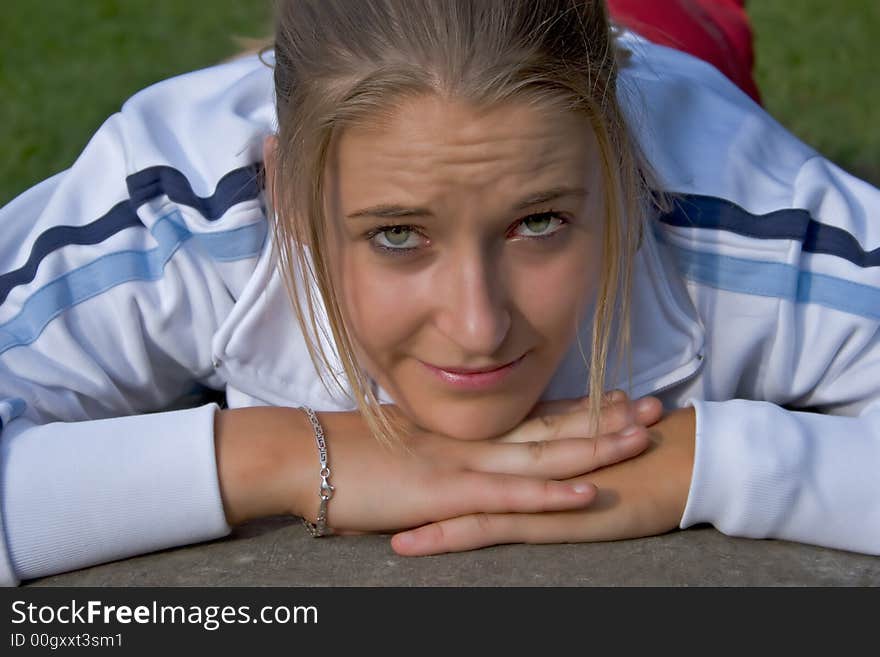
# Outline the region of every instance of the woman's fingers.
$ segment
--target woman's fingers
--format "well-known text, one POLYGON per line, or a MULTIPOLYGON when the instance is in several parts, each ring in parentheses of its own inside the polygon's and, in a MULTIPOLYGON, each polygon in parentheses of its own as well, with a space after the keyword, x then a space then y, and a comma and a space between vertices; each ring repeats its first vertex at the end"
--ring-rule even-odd
POLYGON ((644 531, 631 518, 632 514, 613 491, 600 490, 588 508, 537 514, 507 513, 481 513, 466 515, 433 523, 411 530, 399 533, 392 537, 392 548, 403 556, 420 556, 462 551, 509 543, 557 543, 614 540, 645 535, 644 531))
POLYGON ((662 402, 658 398, 651 396, 640 398, 633 405, 636 422, 649 427, 662 419, 664 414, 664 410, 662 402))
POLYGON ((509 514, 475 514, 430 524, 418 529, 396 534, 390 539, 393 550, 402 556, 423 556, 477 549, 493 545, 521 542, 516 539, 516 518, 509 514))
POLYGON ((539 517, 508 513, 502 514, 481 513, 463 516, 431 524, 393 536, 391 543, 394 551, 404 556, 421 556, 477 549, 494 545, 513 543, 560 543, 586 540, 572 535, 572 525, 577 515, 589 511, 570 511, 545 515, 539 517))
POLYGON ((466 454, 462 459, 462 465, 472 470, 559 479, 571 478, 638 455, 646 449, 650 443, 647 429, 640 426, 631 426, 628 433, 611 433, 592 438, 575 438, 504 443, 486 442, 464 446, 466 454))
MULTIPOLYGON (((527 419, 547 415, 554 415, 573 412, 588 409, 590 397, 586 396, 580 398, 555 400, 538 402, 526 418, 527 419)), ((601 404, 603 408, 614 403, 621 403, 629 401, 627 394, 621 390, 614 390, 604 395, 601 404)))
MULTIPOLYGON (((578 401, 571 412, 540 415, 524 421, 513 430, 495 440, 495 442, 525 442, 585 437, 592 435, 592 421, 586 402, 578 401)), ((645 397, 634 404, 627 400, 610 402, 602 408, 597 431, 598 435, 623 431, 633 425, 649 425, 659 420, 663 411, 661 401, 652 397, 645 397)), ((573 400, 560 400, 567 403, 573 400)))
MULTIPOLYGON (((573 481, 559 481, 510 475, 463 472, 457 476, 441 475, 422 489, 429 498, 426 503, 434 508, 432 515, 437 518, 449 518, 478 513, 540 513, 573 509, 582 509, 593 501, 597 493, 595 486, 585 480, 573 481)), ((420 495, 421 491, 414 491, 414 496, 420 495)))

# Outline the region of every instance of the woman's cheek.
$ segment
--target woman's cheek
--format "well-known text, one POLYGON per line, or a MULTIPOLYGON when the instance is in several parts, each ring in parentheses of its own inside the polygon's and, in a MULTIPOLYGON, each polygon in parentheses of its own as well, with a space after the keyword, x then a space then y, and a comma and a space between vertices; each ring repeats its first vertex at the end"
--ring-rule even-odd
POLYGON ((420 303, 425 293, 419 289, 418 277, 394 271, 387 267, 375 263, 371 258, 355 257, 348 268, 344 296, 348 315, 355 338, 368 353, 371 360, 384 361, 389 357, 391 347, 401 345, 416 329, 420 303))
POLYGON ((518 305, 535 326, 544 334, 557 334, 561 331, 571 331, 578 314, 589 305, 598 285, 598 268, 593 250, 582 244, 577 249, 572 248, 559 257, 551 259, 539 266, 519 269, 514 278, 516 286, 514 295, 518 305))

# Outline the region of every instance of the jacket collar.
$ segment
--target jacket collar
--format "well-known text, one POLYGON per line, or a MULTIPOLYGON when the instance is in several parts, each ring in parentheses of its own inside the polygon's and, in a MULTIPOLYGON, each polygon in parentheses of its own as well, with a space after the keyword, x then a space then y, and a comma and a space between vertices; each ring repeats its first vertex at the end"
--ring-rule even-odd
MULTIPOLYGON (((349 410, 355 408, 322 308, 318 323, 319 341, 325 350, 342 385, 325 387, 309 357, 305 341, 288 298, 273 249, 270 232, 252 276, 230 314, 215 335, 212 346, 215 362, 230 386, 266 403, 276 405, 310 405, 319 410, 349 410)), ((626 360, 622 372, 609 372, 610 387, 627 390, 633 398, 655 393, 689 377, 699 369, 703 357, 704 331, 673 261, 651 230, 647 230, 637 255, 634 269, 631 323, 631 378, 627 381, 626 360)), ((583 357, 575 339, 544 392, 542 399, 576 398, 585 394, 588 371, 584 361, 589 355, 591 326, 588 318, 579 328, 580 341, 585 350, 583 357)), ((385 391, 377 387, 377 397, 384 403, 394 402, 385 391)), ((617 353, 611 353, 610 365, 618 362, 617 353)))

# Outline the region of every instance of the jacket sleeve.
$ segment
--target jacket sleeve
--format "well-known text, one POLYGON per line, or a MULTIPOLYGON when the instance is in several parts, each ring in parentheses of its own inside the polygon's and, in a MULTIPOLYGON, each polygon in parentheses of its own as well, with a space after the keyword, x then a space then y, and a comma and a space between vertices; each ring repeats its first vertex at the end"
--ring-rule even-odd
MULTIPOLYGON (((181 82, 170 87, 134 101, 104 124, 71 169, 37 185, 0 210, 0 423, 0 582, 8 584, 172 546, 218 537, 228 532, 218 485, 213 437, 214 403, 178 410, 197 390, 224 388, 212 365, 211 338, 231 307, 264 242, 266 223, 261 201, 253 191, 255 168, 240 167, 224 178, 210 174, 196 184, 187 172, 208 170, 221 159, 212 155, 210 164, 178 157, 177 169, 155 155, 140 163, 132 156, 131 139, 143 140, 142 153, 186 152, 195 121, 176 134, 158 118, 162 107, 183 113, 181 82)), ((250 129, 238 117, 223 137, 236 167, 254 156, 235 140, 250 129)), ((210 71, 182 84, 188 88, 213 90, 210 71)), ((190 148, 201 159, 207 149, 190 148)), ((222 147, 214 138, 208 151, 222 147)))
POLYGON ((880 554, 880 305, 880 235, 876 226, 880 207, 880 190, 847 174, 819 156, 804 163, 797 180, 792 206, 809 212, 810 221, 797 257, 796 288, 779 305, 774 334, 766 349, 756 351, 755 371, 761 372, 742 399, 727 401, 690 400, 698 416, 694 474, 681 527, 707 521, 726 534, 756 538, 771 537, 876 555, 880 554))

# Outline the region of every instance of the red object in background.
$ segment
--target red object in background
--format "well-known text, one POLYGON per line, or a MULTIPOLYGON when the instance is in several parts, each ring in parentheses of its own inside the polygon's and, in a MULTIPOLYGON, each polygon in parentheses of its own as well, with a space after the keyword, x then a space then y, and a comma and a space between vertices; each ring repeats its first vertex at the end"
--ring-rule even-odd
POLYGON ((691 54, 715 66, 757 102, 761 103, 760 94, 752 75, 754 60, 752 31, 744 6, 744 0, 607 0, 610 15, 612 19, 654 43, 674 48, 691 54))

